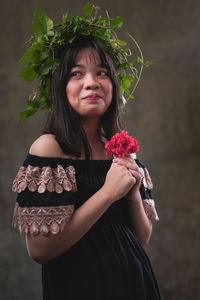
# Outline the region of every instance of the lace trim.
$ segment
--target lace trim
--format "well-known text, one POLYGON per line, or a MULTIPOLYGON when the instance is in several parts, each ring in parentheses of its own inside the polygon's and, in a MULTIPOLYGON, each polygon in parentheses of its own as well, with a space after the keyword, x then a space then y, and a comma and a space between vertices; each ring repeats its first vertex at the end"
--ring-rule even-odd
POLYGON ((142 182, 145 188, 151 190, 153 189, 153 184, 151 178, 147 169, 148 168, 143 168, 141 167, 139 168, 142 176, 142 182))
POLYGON ((27 188, 32 192, 38 191, 38 193, 43 193, 47 190, 50 192, 55 192, 59 194, 63 192, 63 190, 70 191, 77 191, 75 175, 75 169, 73 166, 69 166, 65 169, 59 164, 56 169, 52 169, 52 168, 48 166, 40 168, 38 167, 34 167, 28 164, 27 168, 23 166, 20 168, 15 179, 14 180, 12 188, 13 192, 21 193, 23 191, 27 188))
POLYGON ((158 216, 155 208, 155 204, 153 199, 145 199, 144 201, 143 199, 143 204, 145 212, 147 216, 150 220, 155 219, 153 220, 159 221, 159 217, 158 216))
POLYGON ((61 206, 55 207, 20 207, 18 203, 16 203, 14 211, 13 220, 13 227, 18 229, 22 233, 36 235, 40 234, 45 235, 52 234, 56 234, 62 231, 74 211, 74 205, 61 206))

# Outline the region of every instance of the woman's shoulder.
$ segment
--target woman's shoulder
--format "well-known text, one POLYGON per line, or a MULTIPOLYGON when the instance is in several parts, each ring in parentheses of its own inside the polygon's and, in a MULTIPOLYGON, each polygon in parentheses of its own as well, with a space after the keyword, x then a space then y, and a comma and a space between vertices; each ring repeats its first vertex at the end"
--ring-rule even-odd
POLYGON ((40 136, 34 141, 29 150, 29 154, 37 156, 46 157, 58 157, 69 158, 62 150, 59 144, 56 139, 56 136, 53 134, 44 134, 40 136))

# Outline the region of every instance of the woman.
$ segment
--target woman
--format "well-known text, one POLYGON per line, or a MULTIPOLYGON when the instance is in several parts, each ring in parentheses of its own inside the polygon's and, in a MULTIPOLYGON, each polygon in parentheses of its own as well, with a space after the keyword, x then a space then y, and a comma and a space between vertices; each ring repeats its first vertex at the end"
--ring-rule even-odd
POLYGON ((151 218, 158 218, 152 206, 148 212, 142 199, 151 197, 150 185, 145 188, 141 173, 141 169, 147 175, 146 171, 138 160, 128 155, 124 158, 113 159, 106 154, 104 146, 104 139, 110 139, 113 134, 120 130, 119 109, 119 86, 114 64, 99 40, 91 36, 78 36, 70 46, 66 47, 61 56, 61 63, 54 73, 51 80, 51 92, 54 110, 47 123, 43 134, 31 145, 29 153, 14 182, 13 190, 18 192, 18 196, 14 216, 14 225, 26 234, 26 241, 28 252, 31 258, 42 265, 43 299, 47 300, 54 299, 93 299, 97 300, 124 299, 160 299, 158 287, 149 260, 142 247, 149 241, 152 230, 151 218))

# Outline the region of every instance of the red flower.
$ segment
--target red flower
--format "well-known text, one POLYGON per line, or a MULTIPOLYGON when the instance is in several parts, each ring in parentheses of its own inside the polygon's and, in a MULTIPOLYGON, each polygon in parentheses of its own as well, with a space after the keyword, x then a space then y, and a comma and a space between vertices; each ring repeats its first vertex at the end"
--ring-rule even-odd
POLYGON ((127 131, 122 130, 121 133, 117 133, 114 135, 112 137, 110 141, 105 141, 105 147, 107 150, 107 155, 112 156, 120 157, 124 157, 128 151, 128 153, 134 153, 139 150, 139 146, 138 146, 136 138, 129 136, 127 131))

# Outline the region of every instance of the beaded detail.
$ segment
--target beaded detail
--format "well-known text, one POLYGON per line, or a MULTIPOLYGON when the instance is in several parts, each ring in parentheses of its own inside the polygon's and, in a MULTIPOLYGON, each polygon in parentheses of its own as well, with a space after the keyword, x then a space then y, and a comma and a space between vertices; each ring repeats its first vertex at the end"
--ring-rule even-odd
POLYGON ((69 166, 65 169, 60 165, 57 166, 57 168, 53 169, 51 167, 47 166, 41 168, 28 165, 27 168, 23 166, 20 168, 15 179, 13 183, 13 187, 12 188, 13 192, 21 193, 23 191, 27 188, 32 192, 38 191, 40 194, 45 192, 46 190, 50 192, 55 192, 59 194, 63 192, 63 190, 69 191, 73 191, 73 192, 77 190, 76 184, 75 173, 75 169, 73 166, 69 166))
POLYGON ((40 234, 45 235, 52 234, 56 234, 62 231, 65 225, 74 212, 74 205, 70 205, 53 207, 20 207, 18 203, 16 203, 14 211, 13 220, 13 227, 18 229, 22 233, 36 235, 40 234))
POLYGON ((159 221, 159 217, 158 216, 155 208, 155 204, 153 199, 144 199, 143 202, 144 209, 147 216, 150 220, 155 219, 153 220, 159 221))

